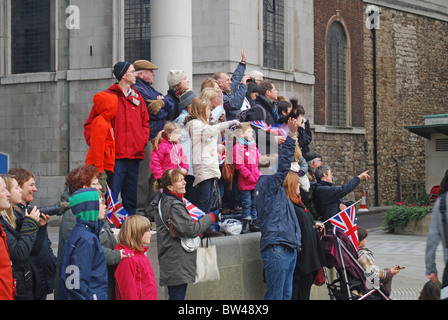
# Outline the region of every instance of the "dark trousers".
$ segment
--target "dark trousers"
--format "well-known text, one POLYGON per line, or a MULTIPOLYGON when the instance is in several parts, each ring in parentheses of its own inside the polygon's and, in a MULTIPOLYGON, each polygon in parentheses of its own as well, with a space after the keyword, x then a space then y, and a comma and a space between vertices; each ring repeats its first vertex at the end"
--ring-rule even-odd
POLYGON ((206 213, 206 214, 211 212, 211 207, 213 199, 213 197, 214 179, 207 179, 209 180, 205 180, 200 183, 195 187, 193 189, 194 197, 193 195, 194 200, 189 200, 200 209, 206 213))
POLYGON ((181 284, 183 285, 169 286, 168 287, 169 300, 185 300, 185 298, 187 290, 187 284, 181 284))
POLYGON ((114 195, 118 198, 119 194, 121 194, 122 204, 126 211, 131 215, 135 214, 137 205, 137 191, 139 172, 139 167, 140 159, 116 159, 115 163, 114 172, 108 176, 107 182, 114 195))
POLYGON ((310 298, 310 292, 315 278, 317 274, 317 271, 306 274, 299 274, 296 269, 293 276, 293 283, 292 300, 309 300, 310 298))

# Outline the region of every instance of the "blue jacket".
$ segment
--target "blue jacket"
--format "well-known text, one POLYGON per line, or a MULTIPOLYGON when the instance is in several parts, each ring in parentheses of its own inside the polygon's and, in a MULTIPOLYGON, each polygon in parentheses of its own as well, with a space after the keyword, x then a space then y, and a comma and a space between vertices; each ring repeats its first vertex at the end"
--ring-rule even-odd
MULTIPOLYGON (((150 134, 149 141, 155 138, 158 133, 162 130, 169 116, 174 110, 174 102, 166 97, 164 98, 165 106, 155 115, 149 114, 150 118, 149 126, 150 128, 150 134)), ((133 85, 134 89, 138 91, 143 97, 148 106, 149 104, 146 100, 157 100, 157 96, 161 96, 164 95, 151 87, 150 83, 138 77, 135 85, 133 85)))
POLYGON ((59 287, 57 300, 108 300, 108 274, 105 256, 98 236, 104 222, 99 220, 94 222, 82 220, 77 218, 77 222, 75 226, 72 230, 64 246, 61 257, 59 287), (75 288, 67 288, 67 284, 75 288), (74 268, 66 270, 69 266, 74 268), (79 283, 79 287, 74 286, 79 283))
POLYGON ((262 251, 270 245, 274 245, 278 244, 285 245, 297 250, 301 247, 301 231, 293 205, 288 198, 282 185, 294 158, 295 144, 295 140, 289 136, 282 147, 278 157, 278 168, 276 173, 271 175, 264 175, 260 177, 255 188, 255 203, 261 227, 261 237, 260 250, 262 251))
POLYGON ((224 108, 226 111, 226 120, 228 121, 237 119, 241 111, 241 108, 246 97, 247 85, 240 83, 243 77, 246 69, 246 65, 241 63, 240 62, 231 79, 232 83, 231 88, 233 92, 231 93, 223 93, 224 108))

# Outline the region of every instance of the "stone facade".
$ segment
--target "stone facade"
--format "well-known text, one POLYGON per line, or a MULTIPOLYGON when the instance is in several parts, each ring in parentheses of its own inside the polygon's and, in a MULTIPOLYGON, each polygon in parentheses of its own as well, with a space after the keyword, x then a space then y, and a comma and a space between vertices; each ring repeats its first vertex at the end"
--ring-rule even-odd
MULTIPOLYGON (((335 2, 315 1, 315 71, 316 81, 314 97, 315 129, 314 141, 311 147, 322 154, 325 161, 333 168, 336 184, 341 184, 368 168, 372 178, 356 190, 354 198, 359 200, 362 189, 366 191, 368 205, 373 206, 375 202, 375 190, 373 92, 373 66, 372 33, 365 23, 367 18, 366 9, 372 2, 380 8, 380 28, 376 30, 377 135, 378 183, 378 205, 392 203, 398 200, 398 173, 397 160, 401 165, 401 182, 419 182, 421 186, 425 186, 425 139, 408 131, 405 126, 424 124, 424 115, 447 113, 447 71, 448 64, 445 58, 448 49, 446 11, 446 7, 436 6, 435 2, 430 4, 431 9, 435 6, 439 11, 428 10, 412 3, 402 2, 400 7, 387 5, 388 1, 352 1, 348 0, 335 2), (326 84, 325 75, 325 31, 330 20, 336 15, 344 24, 351 40, 351 48, 352 122, 352 128, 341 128, 321 127, 326 123, 325 104, 326 84), (438 15, 431 15, 437 11, 438 15)), ((407 196, 408 189, 403 189, 403 196, 407 196)), ((442 174, 448 168, 440 168, 442 174)))
MULTIPOLYGON (((83 126, 92 106, 92 98, 95 93, 107 89, 115 80, 112 74, 112 66, 125 58, 125 6, 123 0, 71 0, 70 4, 80 9, 79 29, 66 30, 66 21, 74 12, 67 12, 67 3, 63 1, 51 2, 51 43, 52 59, 50 72, 11 75, 11 32, 10 28, 11 0, 0 1, 0 95, 2 99, 0 106, 0 152, 10 155, 10 167, 24 167, 36 174, 38 191, 34 200, 41 205, 49 205, 57 202, 64 189, 65 174, 70 170, 83 164, 88 148, 83 135, 83 126)), ((233 72, 241 58, 241 48, 247 51, 248 70, 256 69, 262 71, 266 78, 273 79, 281 94, 286 97, 298 97, 306 109, 308 117, 313 121, 313 35, 312 30, 313 0, 285 0, 285 68, 281 70, 263 67, 263 1, 171 0, 151 1, 152 62, 160 68, 156 73, 154 87, 164 93, 167 88, 166 77, 169 69, 181 69, 193 74, 190 78, 192 88, 197 91, 202 81, 217 71, 233 72), (192 43, 192 57, 186 53, 188 40, 192 43), (190 19, 180 19, 191 12, 190 19)))
MULTIPOLYGON (((364 85, 362 81, 364 74, 363 36, 364 22, 364 6, 362 1, 336 1, 314 0, 314 26, 315 48, 314 54, 316 82, 314 88, 314 117, 315 115, 312 149, 323 156, 323 162, 327 164, 332 168, 335 184, 340 185, 346 183, 355 176, 368 169, 366 163, 364 117, 364 85), (349 63, 347 65, 347 86, 351 88, 348 99, 348 105, 351 122, 350 126, 344 127, 333 127, 327 126, 326 102, 327 88, 326 82, 327 46, 327 34, 329 26, 334 20, 342 24, 346 32, 348 48, 349 63)), ((362 196, 362 189, 366 187, 362 185, 348 196, 348 200, 359 200, 362 196)))
MULTIPOLYGON (((448 63, 445 58, 448 52, 448 40, 445 35, 448 31, 448 22, 381 6, 380 29, 376 30, 377 70, 377 85, 378 161, 379 203, 393 202, 397 200, 398 190, 398 174, 397 161, 401 161, 401 182, 419 181, 420 185, 425 186, 425 139, 410 132, 403 127, 424 124, 424 115, 443 114, 448 112, 448 80, 448 63)), ((369 146, 367 164, 370 169, 373 165, 373 112, 372 37, 371 31, 366 28, 364 32, 365 72, 364 84, 365 88, 365 118, 366 136, 369 146)), ((444 172, 447 168, 440 168, 441 178, 444 172)), ((402 195, 406 197, 409 190, 404 190, 402 195)))
MULTIPOLYGON (((173 58, 172 53, 183 54, 175 45, 169 48, 170 68, 192 70, 193 89, 198 90, 202 80, 219 70, 232 73, 240 58, 241 48, 247 49, 248 70, 259 69, 270 79, 274 80, 281 94, 287 98, 299 98, 313 127, 314 138, 311 148, 323 154, 324 160, 333 167, 336 183, 343 183, 368 168, 373 175, 374 167, 372 45, 371 31, 365 27, 366 7, 370 4, 377 4, 381 10, 380 27, 376 32, 377 47, 378 150, 378 196, 380 205, 397 200, 397 159, 402 163, 402 181, 418 180, 424 183, 425 149, 424 139, 408 131, 405 126, 423 124, 423 115, 447 113, 447 49, 448 7, 439 0, 425 1, 427 8, 423 8, 419 1, 413 0, 394 2, 386 0, 346 0, 336 1, 314 0, 285 0, 285 68, 281 70, 263 67, 263 0, 242 1, 191 0, 192 60, 189 66, 178 64, 184 60, 173 58), (326 63, 325 50, 327 29, 331 21, 341 21, 350 39, 349 88, 349 120, 347 127, 329 127, 326 118, 326 63)), ((39 191, 36 198, 42 206, 56 202, 64 187, 64 176, 71 169, 83 164, 88 148, 84 140, 82 126, 91 108, 93 94, 108 87, 115 81, 110 70, 114 63, 124 59, 124 2, 120 0, 71 0, 71 4, 80 7, 80 29, 67 31, 66 26, 66 3, 62 1, 51 2, 52 72, 11 75, 10 20, 11 0, 0 3, 0 94, 2 98, 0 106, 0 152, 10 155, 10 167, 26 167, 37 175, 39 191)), ((167 70, 161 68, 156 74, 157 88, 164 93, 167 70)), ((182 0, 158 1, 154 15, 170 11, 165 7, 182 0)), ((361 187, 366 188, 369 206, 373 204, 375 185, 372 179, 361 187)), ((183 30, 184 26, 174 18, 172 24, 170 30, 183 30)), ((169 65, 164 61, 151 61, 163 68, 169 65)), ((359 200, 362 188, 358 188, 353 196, 359 200)), ((158 45, 151 50, 165 52, 158 45)))

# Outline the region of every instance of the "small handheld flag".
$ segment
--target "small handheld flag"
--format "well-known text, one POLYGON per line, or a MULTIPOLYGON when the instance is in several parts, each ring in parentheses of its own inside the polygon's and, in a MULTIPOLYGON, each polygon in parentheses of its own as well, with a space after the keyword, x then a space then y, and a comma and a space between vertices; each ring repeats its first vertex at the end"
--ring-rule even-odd
POLYGON ((205 213, 193 204, 187 200, 188 199, 183 198, 183 201, 189 213, 192 218, 192 221, 196 222, 198 220, 202 217, 205 213))
POLYGON ((335 227, 343 231, 351 241, 357 250, 359 250, 359 240, 358 235, 356 215, 355 208, 355 204, 354 204, 337 214, 330 219, 329 220, 335 227))
POLYGON ((287 136, 289 132, 289 128, 287 123, 279 124, 268 125, 265 121, 261 120, 258 120, 254 121, 250 121, 249 123, 253 126, 260 129, 264 130, 270 133, 278 136, 282 136, 286 137, 287 136))
POLYGON ((118 229, 124 221, 129 215, 122 205, 116 198, 112 191, 110 189, 108 185, 107 188, 107 198, 106 202, 107 214, 107 218, 106 218, 109 223, 114 224, 118 229))

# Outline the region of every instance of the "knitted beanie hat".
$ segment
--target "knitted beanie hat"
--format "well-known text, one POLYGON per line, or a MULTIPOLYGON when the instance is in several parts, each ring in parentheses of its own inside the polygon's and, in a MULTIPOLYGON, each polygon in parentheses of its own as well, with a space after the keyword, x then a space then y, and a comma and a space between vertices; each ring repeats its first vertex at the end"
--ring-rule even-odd
POLYGON ((119 62, 115 64, 113 68, 113 73, 118 81, 121 81, 122 78, 126 73, 128 69, 131 65, 131 63, 127 62, 119 62))
POLYGON ((187 76, 185 72, 181 70, 170 70, 167 77, 167 81, 170 88, 173 88, 179 84, 179 83, 187 78, 187 76))
POLYGON ((82 220, 89 221, 97 221, 99 217, 99 191, 94 188, 82 188, 73 193, 69 200, 70 207, 74 215, 78 218, 82 220))
POLYGON ((191 90, 190 90, 181 95, 181 96, 179 99, 179 108, 180 110, 184 110, 186 108, 191 104, 194 99, 195 98, 200 96, 195 92, 191 90))

